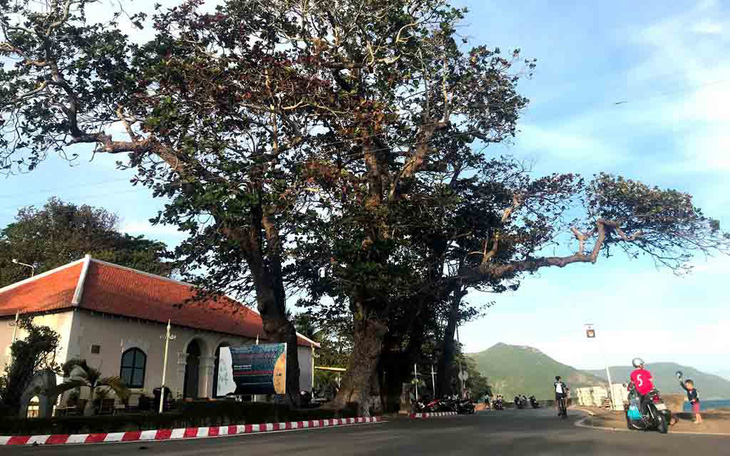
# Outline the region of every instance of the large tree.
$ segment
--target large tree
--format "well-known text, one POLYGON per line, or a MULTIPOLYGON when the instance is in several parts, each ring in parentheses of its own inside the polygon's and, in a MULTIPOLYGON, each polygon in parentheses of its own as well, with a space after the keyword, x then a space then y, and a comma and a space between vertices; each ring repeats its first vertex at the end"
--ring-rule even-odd
POLYGON ((132 236, 119 231, 119 220, 117 215, 102 208, 64 202, 52 197, 42 208, 26 207, 19 210, 14 221, 0 231, 0 286, 5 286, 28 277, 30 271, 26 268, 13 263, 13 259, 35 266, 35 273, 41 273, 79 259, 87 253, 98 259, 168 277, 173 271, 173 262, 168 260, 170 255, 164 243, 147 239, 142 236, 132 236))
MULTIPOLYGON (((460 315, 458 294, 474 287, 498 288, 540 268, 592 262, 615 245, 633 255, 645 253, 677 269, 695 252, 711 252, 722 244, 718 225, 695 208, 689 195, 603 174, 586 183, 574 174, 535 177, 506 159, 490 158, 488 146, 512 137, 527 100, 516 92, 519 76, 534 66, 514 52, 465 43, 456 30, 466 11, 451 7, 447 0, 228 0, 211 13, 200 12, 201 1, 189 1, 154 16, 155 38, 147 44, 133 44, 115 24, 88 24, 83 11, 88 0, 50 0, 47 9, 34 12, 31 0, 1 0, 3 40, 0 54, 18 59, 16 66, 0 71, 0 107, 5 128, 3 166, 34 166, 51 150, 71 155, 78 144, 94 144, 96 153, 127 154, 140 182, 173 200, 159 216, 161 222, 177 224, 191 235, 176 252, 192 267, 207 266, 210 273, 202 283, 214 289, 238 292, 254 291, 268 337, 295 345, 294 329, 286 314, 286 286, 307 281, 311 302, 321 314, 349 318, 353 333, 353 353, 335 407, 354 402, 367 414, 380 384, 376 371, 393 322, 415 314, 416 324, 402 332, 415 340, 424 332, 417 320, 430 319, 451 299, 444 343, 460 315), (567 229, 577 241, 577 249, 568 253, 567 229), (123 139, 113 138, 111 125, 120 125, 123 139), (546 256, 547 247, 557 243, 559 255, 546 256)), ((296 380, 296 357, 290 357, 290 382, 296 380)), ((131 18, 141 27, 147 23, 145 15, 131 18)))

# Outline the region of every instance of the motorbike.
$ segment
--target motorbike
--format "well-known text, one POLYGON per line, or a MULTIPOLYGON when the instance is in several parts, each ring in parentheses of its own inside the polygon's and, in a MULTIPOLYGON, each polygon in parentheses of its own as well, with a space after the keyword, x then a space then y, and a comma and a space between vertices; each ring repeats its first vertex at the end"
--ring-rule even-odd
POLYGON ((535 396, 530 396, 529 400, 530 402, 531 407, 534 409, 540 408, 540 405, 535 396))
POLYGON ((516 396, 514 399, 515 408, 518 409, 523 409, 525 405, 520 397, 516 396))
POLYGON ((471 400, 467 399, 463 399, 456 402, 456 409, 457 413, 462 414, 475 414, 475 405, 471 400))
POLYGON ((503 399, 499 398, 493 400, 492 407, 495 410, 504 410, 504 403, 503 399))
POLYGON ((420 401, 411 400, 411 412, 414 413, 424 413, 429 411, 426 404, 419 400, 420 401))
POLYGON ((427 404, 426 405, 426 412, 444 412, 457 411, 455 404, 453 400, 447 397, 441 399, 435 399, 427 404))
POLYGON ((641 409, 641 399, 632 381, 627 386, 629 393, 629 401, 623 405, 624 407, 628 430, 645 430, 643 431, 656 430, 663 434, 667 434, 671 419, 671 412, 664 403, 658 390, 652 389, 646 396, 644 401, 645 407, 643 411, 641 409))

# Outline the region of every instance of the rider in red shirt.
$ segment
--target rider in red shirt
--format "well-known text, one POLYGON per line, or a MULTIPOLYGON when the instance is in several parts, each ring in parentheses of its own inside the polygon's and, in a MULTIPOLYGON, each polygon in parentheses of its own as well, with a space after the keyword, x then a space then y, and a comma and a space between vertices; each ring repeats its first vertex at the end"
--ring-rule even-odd
POLYGON ((651 372, 645 369, 643 360, 639 358, 635 358, 632 363, 636 369, 631 373, 631 380, 634 384, 638 393, 643 396, 649 393, 654 387, 653 380, 651 372))
POLYGON ((651 372, 645 369, 644 368, 644 361, 640 358, 634 358, 632 362, 633 365, 636 369, 630 374, 631 380, 635 386, 636 390, 640 397, 640 408, 643 415, 645 408, 645 397, 650 391, 654 389, 653 378, 651 372))

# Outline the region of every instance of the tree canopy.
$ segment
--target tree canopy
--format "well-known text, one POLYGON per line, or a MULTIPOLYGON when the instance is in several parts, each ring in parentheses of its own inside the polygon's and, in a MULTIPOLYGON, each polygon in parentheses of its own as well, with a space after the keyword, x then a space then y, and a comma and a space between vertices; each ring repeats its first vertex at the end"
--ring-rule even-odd
POLYGON ((147 239, 142 236, 131 236, 119 231, 119 220, 117 215, 102 208, 64 202, 52 197, 42 208, 26 207, 19 210, 13 222, 0 231, 0 287, 28 278, 30 272, 27 268, 14 264, 13 259, 35 266, 35 273, 41 273, 79 259, 89 253, 95 258, 159 275, 169 276, 174 268, 164 243, 147 239))
MULTIPOLYGON (((521 52, 471 43, 456 31, 467 12, 443 0, 227 0, 208 13, 197 0, 129 18, 137 27, 152 27, 154 39, 137 44, 120 31, 118 14, 107 24, 89 22, 84 12, 89 0, 50 0, 42 11, 29 0, 2 0, 0 56, 15 58, 15 66, 0 70, 1 164, 7 170, 33 167, 51 151, 68 157, 84 152, 127 154, 123 166, 137 169, 135 182, 170 200, 156 221, 176 225, 190 235, 175 252, 191 275, 203 265, 207 273, 196 282, 209 289, 238 293, 254 292, 267 337, 295 345, 294 327, 287 315, 286 300, 296 291, 308 313, 320 321, 339 322, 352 333, 352 355, 335 406, 356 402, 364 414, 379 403, 385 376, 419 357, 440 357, 439 375, 446 386, 454 356, 453 338, 456 325, 480 310, 462 302, 469 290, 504 291, 540 268, 595 262, 616 247, 632 256, 649 255, 659 264, 681 272, 693 255, 724 251, 728 243, 718 224, 694 206, 691 195, 604 173, 589 178, 571 173, 537 176, 519 162, 495 152, 495 145, 509 140, 518 133, 518 120, 529 101, 517 92, 520 79, 531 74, 536 61, 521 57, 521 52)), ((298 392, 296 357, 289 357, 288 391, 298 392)))

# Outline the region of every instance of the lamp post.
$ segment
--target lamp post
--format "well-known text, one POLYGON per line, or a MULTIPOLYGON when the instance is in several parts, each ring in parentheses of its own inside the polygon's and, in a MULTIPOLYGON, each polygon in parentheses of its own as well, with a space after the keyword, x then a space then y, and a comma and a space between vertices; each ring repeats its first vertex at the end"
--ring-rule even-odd
POLYGON ((456 328, 456 333, 457 343, 459 347, 459 356, 458 360, 459 368, 459 372, 458 377, 460 381, 461 389, 461 398, 464 399, 465 385, 465 381, 469 376, 463 371, 461 359, 461 348, 459 336, 458 324, 456 328))
POLYGON ((417 403, 419 399, 418 390, 418 376, 417 365, 418 364, 414 363, 414 367, 415 395, 415 399, 416 403, 417 403))
POLYGON ((436 393, 435 376, 436 374, 434 370, 433 364, 432 363, 431 368, 432 386, 433 394, 433 398, 435 401, 436 397, 436 393))
MULTIPOLYGON (((607 391, 609 400, 611 405, 611 410, 615 407, 612 390, 612 381, 609 366, 606 360, 605 353, 603 349, 602 344, 598 342, 599 347, 604 363, 607 377, 608 385, 607 391)), ((596 332, 593 324, 585 324, 586 331, 586 335, 588 339, 596 339, 596 332)))
POLYGON ((12 336, 11 341, 11 345, 16 341, 17 327, 18 329, 19 319, 19 311, 16 311, 15 319, 14 322, 9 323, 13 328, 12 336))
POLYGON ((171 322, 169 319, 166 329, 166 333, 164 336, 160 336, 160 338, 165 340, 165 344, 163 362, 162 378, 162 382, 160 396, 159 413, 163 413, 165 394, 166 370, 168 357, 169 341, 175 339, 176 335, 171 334, 171 322))
POLYGON ((26 263, 20 262, 16 259, 14 258, 10 261, 14 264, 15 264, 26 267, 31 269, 31 277, 35 276, 34 275, 35 270, 35 266, 26 263))

